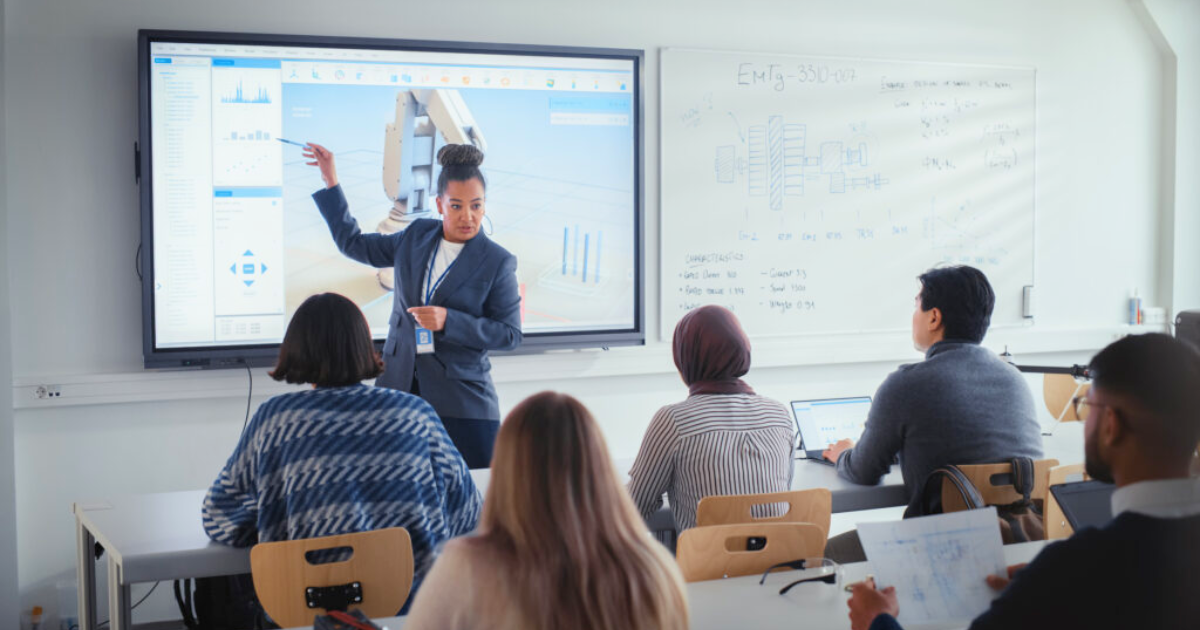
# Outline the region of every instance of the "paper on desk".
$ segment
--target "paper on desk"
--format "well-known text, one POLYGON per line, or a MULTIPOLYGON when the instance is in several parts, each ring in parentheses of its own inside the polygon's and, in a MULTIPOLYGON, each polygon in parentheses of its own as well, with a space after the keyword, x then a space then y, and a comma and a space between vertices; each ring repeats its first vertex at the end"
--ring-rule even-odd
POLYGON ((914 624, 932 621, 971 620, 987 609, 996 594, 984 583, 987 575, 1006 575, 1005 563, 996 509, 988 508, 879 523, 865 523, 858 526, 859 535, 879 588, 894 586, 897 592, 901 624, 914 624))

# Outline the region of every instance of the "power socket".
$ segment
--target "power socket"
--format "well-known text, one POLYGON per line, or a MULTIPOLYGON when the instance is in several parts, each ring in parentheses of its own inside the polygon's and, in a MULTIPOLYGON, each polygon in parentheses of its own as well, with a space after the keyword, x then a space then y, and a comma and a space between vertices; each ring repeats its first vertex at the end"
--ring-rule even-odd
POLYGON ((39 385, 35 390, 35 394, 38 399, 46 400, 61 397, 62 393, 61 386, 57 385, 39 385))

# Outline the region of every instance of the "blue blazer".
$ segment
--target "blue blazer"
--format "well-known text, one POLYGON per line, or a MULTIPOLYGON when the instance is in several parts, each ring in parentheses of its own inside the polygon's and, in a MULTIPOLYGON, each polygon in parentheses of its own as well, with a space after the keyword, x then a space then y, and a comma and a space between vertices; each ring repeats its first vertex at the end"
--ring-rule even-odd
POLYGON ((490 375, 489 350, 511 350, 521 343, 520 297, 516 275, 516 257, 489 239, 482 231, 464 245, 456 261, 434 293, 429 304, 447 308, 444 330, 434 333, 435 353, 416 355, 415 323, 407 308, 423 305, 423 280, 435 245, 442 237, 442 222, 430 219, 415 220, 403 231, 393 234, 363 234, 351 213, 340 185, 312 194, 340 251, 352 259, 378 268, 395 267, 394 307, 389 321, 390 329, 383 351, 385 371, 376 381, 377 385, 410 392, 415 373, 419 386, 419 394, 444 418, 477 419, 500 419, 498 400, 490 375))

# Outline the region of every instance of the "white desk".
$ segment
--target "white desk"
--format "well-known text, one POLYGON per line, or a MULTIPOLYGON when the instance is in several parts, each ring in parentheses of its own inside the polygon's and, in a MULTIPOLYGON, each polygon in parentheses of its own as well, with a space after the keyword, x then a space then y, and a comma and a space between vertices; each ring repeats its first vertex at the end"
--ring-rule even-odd
MULTIPOLYGON (((788 572, 779 572, 769 577, 766 585, 759 586, 760 575, 692 583, 687 585, 691 630, 727 630, 731 628, 752 628, 756 630, 793 630, 797 628, 841 629, 850 627, 847 603, 850 594, 841 589, 820 583, 800 585, 785 595, 778 595, 778 589, 789 582, 788 572)), ((1044 546, 1045 542, 1033 542, 1004 547, 1006 564, 1030 562, 1044 546)), ((868 562, 844 565, 843 585, 862 580, 872 571, 868 562)), ((377 625, 393 630, 404 628, 404 618, 393 617, 375 620, 377 625)), ((921 625, 922 630, 961 628, 965 625, 921 625)))
MULTIPOLYGON (((133 583, 249 573, 249 550, 233 548, 212 542, 202 530, 200 512, 205 490, 188 491, 120 497, 103 502, 75 504, 80 630, 96 630, 96 595, 94 543, 99 541, 108 555, 111 630, 128 630, 130 622, 131 588, 133 583)), ((828 487, 832 492, 834 513, 906 505, 900 471, 894 470, 875 486, 857 486, 839 478, 834 468, 797 459, 792 488, 797 489, 828 487)), ((1060 424, 1054 437, 1045 438, 1045 455, 1064 464, 1083 462, 1082 422, 1060 424)), ((650 529, 674 529, 669 510, 662 510, 650 520, 650 529)), ((490 470, 471 470, 472 477, 481 492, 486 491, 490 470)), ((632 465, 632 460, 617 460, 618 468, 625 473, 632 465)))

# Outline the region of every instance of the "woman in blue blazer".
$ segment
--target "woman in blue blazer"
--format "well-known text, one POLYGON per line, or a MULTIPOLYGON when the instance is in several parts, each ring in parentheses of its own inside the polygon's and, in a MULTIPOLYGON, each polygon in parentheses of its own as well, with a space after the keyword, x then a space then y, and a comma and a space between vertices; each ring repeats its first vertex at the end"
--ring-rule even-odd
POLYGON ((437 183, 437 207, 442 220, 419 219, 395 234, 362 233, 338 184, 333 153, 319 145, 311 144, 304 151, 310 165, 319 166, 326 188, 312 195, 340 251, 352 259, 378 268, 393 267, 395 280, 394 306, 383 354, 386 369, 375 384, 417 394, 430 403, 441 418, 449 434, 471 469, 489 466, 500 417, 497 395, 491 379, 488 350, 511 350, 522 341, 516 258, 479 230, 485 210, 486 183, 480 168, 484 154, 473 145, 447 145, 437 153, 442 168, 437 183), (418 335, 431 335, 434 349, 418 348, 418 335))

